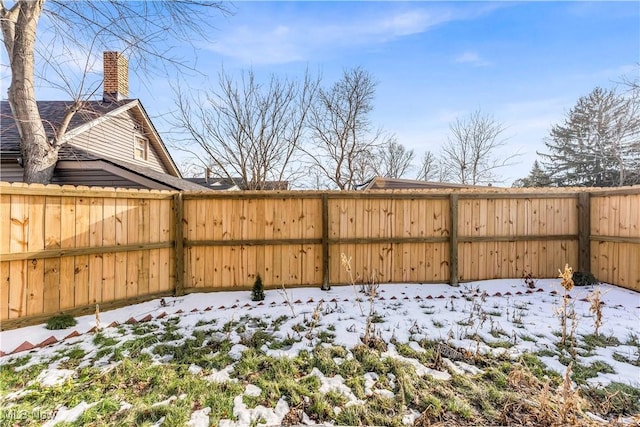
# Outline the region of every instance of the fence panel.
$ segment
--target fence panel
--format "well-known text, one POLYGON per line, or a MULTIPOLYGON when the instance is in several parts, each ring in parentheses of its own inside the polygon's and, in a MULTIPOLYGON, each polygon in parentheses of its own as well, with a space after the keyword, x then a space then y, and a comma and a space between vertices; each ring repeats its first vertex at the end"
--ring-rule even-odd
POLYGON ((577 198, 573 195, 553 194, 551 196, 544 194, 529 194, 524 197, 515 198, 511 195, 461 194, 458 205, 459 281, 482 280, 509 277, 521 277, 529 272, 534 277, 555 277, 559 268, 565 264, 577 265, 578 232, 577 221, 568 219, 577 217, 577 198))
POLYGON ((25 318, 40 319, 65 311, 112 304, 137 300, 162 291, 171 292, 174 284, 167 278, 162 278, 163 288, 151 283, 160 280, 160 269, 152 270, 151 259, 156 265, 162 253, 164 262, 162 274, 166 275, 173 256, 172 222, 161 216, 171 216, 171 193, 91 188, 85 187, 28 185, 2 183, 0 189, 0 217, 2 236, 0 240, 1 264, 0 321, 18 321, 25 318), (165 226, 162 231, 159 226, 160 221, 165 226))
POLYGON ((640 291, 640 191, 631 191, 620 194, 607 192, 600 194, 596 193, 592 194, 590 203, 591 231, 591 270, 598 280, 638 291, 640 291))
POLYGON ((219 193, 210 197, 200 194, 185 197, 183 230, 185 242, 185 290, 249 289, 259 273, 267 287, 316 285, 322 282, 321 257, 322 210, 321 197, 301 197, 286 193, 281 196, 264 197, 264 193, 254 193, 252 197, 227 192, 222 198, 219 193))

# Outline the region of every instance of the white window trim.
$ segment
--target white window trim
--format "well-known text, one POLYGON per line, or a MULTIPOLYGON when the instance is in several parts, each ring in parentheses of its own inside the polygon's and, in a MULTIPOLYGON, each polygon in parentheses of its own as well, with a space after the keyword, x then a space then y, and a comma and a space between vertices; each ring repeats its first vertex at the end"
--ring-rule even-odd
POLYGON ((148 161, 149 155, 149 139, 141 135, 136 134, 135 136, 134 134, 133 156, 135 160, 139 160, 148 161), (139 152, 138 145, 138 141, 144 141, 144 156, 139 156, 138 153, 139 152))

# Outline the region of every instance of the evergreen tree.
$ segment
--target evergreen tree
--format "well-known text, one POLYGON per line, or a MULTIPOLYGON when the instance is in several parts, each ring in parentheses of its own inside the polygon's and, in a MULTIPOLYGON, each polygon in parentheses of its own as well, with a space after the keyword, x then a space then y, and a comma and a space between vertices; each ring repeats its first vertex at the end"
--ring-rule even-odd
POLYGON ((261 278, 259 274, 258 274, 254 283, 252 291, 252 301, 261 301, 265 299, 263 283, 261 278))
POLYGON ((538 161, 536 160, 533 165, 529 175, 523 178, 517 180, 513 183, 513 187, 546 187, 551 185, 551 180, 549 176, 540 166, 538 161))
POLYGON ((637 90, 633 91, 625 96, 617 94, 614 90, 596 88, 589 95, 581 97, 576 104, 569 112, 563 123, 553 126, 549 137, 544 141, 550 153, 537 153, 543 157, 542 167, 549 175, 552 185, 563 186, 585 186, 589 187, 600 186, 604 187, 640 184, 640 97, 637 90))

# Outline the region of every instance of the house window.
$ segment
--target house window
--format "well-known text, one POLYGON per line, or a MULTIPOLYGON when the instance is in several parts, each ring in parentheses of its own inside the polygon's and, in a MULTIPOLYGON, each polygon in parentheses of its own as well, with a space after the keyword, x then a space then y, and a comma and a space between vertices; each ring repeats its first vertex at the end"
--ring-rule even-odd
POLYGON ((147 160, 148 158, 148 141, 145 137, 135 136, 134 141, 134 159, 147 160))

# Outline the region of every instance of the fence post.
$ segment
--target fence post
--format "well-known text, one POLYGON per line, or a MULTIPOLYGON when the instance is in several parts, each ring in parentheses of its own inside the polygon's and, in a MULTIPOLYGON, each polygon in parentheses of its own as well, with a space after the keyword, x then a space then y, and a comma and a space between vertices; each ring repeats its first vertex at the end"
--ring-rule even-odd
POLYGON ((175 283, 175 295, 180 296, 184 294, 184 233, 183 229, 184 207, 182 193, 177 193, 173 196, 174 218, 174 223, 175 237, 174 241, 175 255, 174 261, 176 278, 175 283))
POLYGON ((581 192, 578 196, 578 249, 579 253, 578 260, 578 271, 585 272, 591 272, 590 259, 590 233, 591 229, 590 216, 590 192, 581 192))
POLYGON ((454 193, 450 193, 450 208, 451 230, 449 242, 450 248, 450 261, 449 259, 450 283, 451 286, 458 286, 458 213, 458 194, 454 193))
POLYGON ((329 254, 329 215, 328 196, 325 192, 322 196, 322 239, 323 275, 322 290, 330 290, 329 275, 330 271, 329 254))

